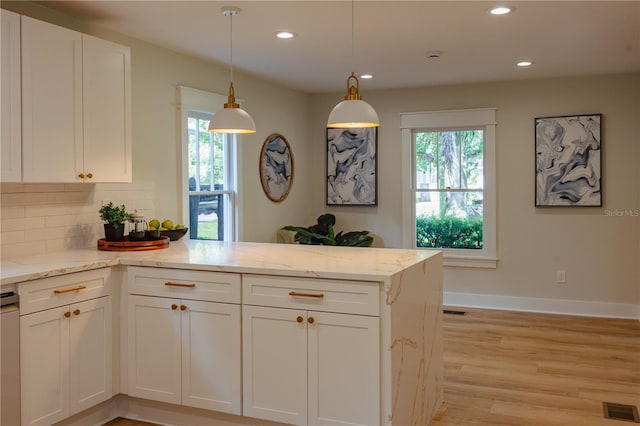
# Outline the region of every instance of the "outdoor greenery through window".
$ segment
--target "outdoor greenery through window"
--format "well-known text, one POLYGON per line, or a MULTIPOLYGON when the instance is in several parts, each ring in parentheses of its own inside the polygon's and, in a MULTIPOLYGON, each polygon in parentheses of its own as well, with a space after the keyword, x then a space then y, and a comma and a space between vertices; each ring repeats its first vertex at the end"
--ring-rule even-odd
POLYGON ((192 239, 223 240, 230 238, 225 238, 225 218, 229 217, 229 205, 233 194, 229 185, 230 165, 228 152, 229 136, 208 131, 209 121, 211 114, 188 111, 188 170, 190 231, 192 239))
POLYGON ((415 193, 416 247, 469 249, 478 250, 483 249, 484 149, 484 130, 479 127, 474 129, 457 129, 418 131, 414 133, 415 193))

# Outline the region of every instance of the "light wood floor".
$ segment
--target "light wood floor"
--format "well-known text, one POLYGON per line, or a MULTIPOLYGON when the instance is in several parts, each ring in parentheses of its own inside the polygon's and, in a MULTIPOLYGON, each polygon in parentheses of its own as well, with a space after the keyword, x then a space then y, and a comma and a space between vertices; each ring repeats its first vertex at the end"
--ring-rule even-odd
POLYGON ((445 315, 444 327, 445 369, 445 383, 444 408, 431 426, 501 425, 528 426, 583 426, 612 425, 623 426, 631 423, 603 418, 602 401, 640 406, 640 322, 632 320, 618 320, 486 310, 467 310, 468 314, 464 317, 445 315))
MULTIPOLYGON (((618 320, 486 310, 464 309, 469 313, 465 316, 445 315, 444 328, 445 391, 443 407, 431 426, 600 426, 625 426, 631 423, 603 418, 602 401, 640 406, 640 322, 632 320, 618 320)), ((108 423, 109 426, 140 426, 149 424, 123 419, 108 423)))

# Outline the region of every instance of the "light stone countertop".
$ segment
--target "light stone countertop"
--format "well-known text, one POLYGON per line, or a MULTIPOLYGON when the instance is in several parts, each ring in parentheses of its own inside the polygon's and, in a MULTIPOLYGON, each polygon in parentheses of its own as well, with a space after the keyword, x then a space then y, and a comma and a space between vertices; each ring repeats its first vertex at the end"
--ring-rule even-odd
POLYGON ((137 252, 112 252, 89 249, 61 251, 48 254, 3 260, 0 269, 0 284, 4 285, 104 267, 114 266, 118 264, 240 273, 271 274, 291 276, 374 281, 381 281, 400 273, 405 269, 437 254, 438 250, 415 250, 379 248, 313 246, 293 244, 243 243, 208 241, 184 239, 170 243, 169 249, 137 252))

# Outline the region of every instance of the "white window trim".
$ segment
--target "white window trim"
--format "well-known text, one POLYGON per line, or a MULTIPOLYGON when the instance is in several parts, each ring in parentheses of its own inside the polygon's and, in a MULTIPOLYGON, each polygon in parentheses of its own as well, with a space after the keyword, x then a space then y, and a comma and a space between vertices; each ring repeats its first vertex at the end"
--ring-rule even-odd
POLYGON ((485 186, 483 204, 483 250, 440 249, 443 253, 443 265, 453 267, 497 268, 496 191, 496 153, 495 146, 496 108, 479 108, 477 109, 454 110, 401 113, 402 155, 403 218, 402 235, 403 248, 416 248, 416 237, 415 206, 413 170, 414 170, 412 147, 414 131, 459 127, 464 128, 480 127, 484 129, 484 182, 485 186))
MULTIPOLYGON (((189 111, 196 111, 210 114, 223 108, 228 96, 182 86, 176 86, 177 128, 180 152, 177 159, 178 181, 177 195, 182 208, 178 212, 179 216, 178 220, 182 223, 189 218, 188 187, 188 167, 185 167, 185 161, 188 157, 188 131, 187 120, 189 111)), ((233 135, 230 145, 231 150, 230 157, 236 172, 234 176, 227 176, 235 189, 235 194, 242 194, 242 162, 237 160, 242 157, 242 144, 238 142, 238 135, 233 135), (236 179, 232 183, 231 179, 236 179)), ((229 216, 231 230, 230 241, 240 241, 242 237, 241 223, 242 215, 241 197, 231 194, 236 207, 235 214, 229 216)))

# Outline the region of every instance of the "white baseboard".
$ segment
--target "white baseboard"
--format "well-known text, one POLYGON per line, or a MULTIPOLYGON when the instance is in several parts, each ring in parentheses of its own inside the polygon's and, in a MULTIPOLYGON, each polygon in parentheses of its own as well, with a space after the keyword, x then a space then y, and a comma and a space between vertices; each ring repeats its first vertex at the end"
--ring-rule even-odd
POLYGON ((444 292, 443 299, 445 306, 450 306, 507 310, 583 316, 635 319, 640 320, 640 305, 604 302, 598 302, 575 300, 553 299, 479 294, 452 292, 444 292))

